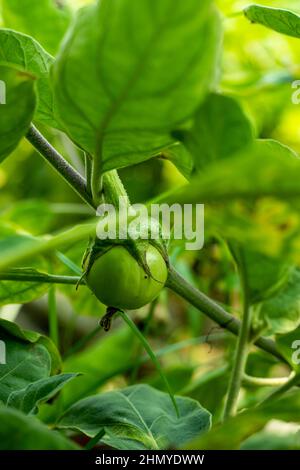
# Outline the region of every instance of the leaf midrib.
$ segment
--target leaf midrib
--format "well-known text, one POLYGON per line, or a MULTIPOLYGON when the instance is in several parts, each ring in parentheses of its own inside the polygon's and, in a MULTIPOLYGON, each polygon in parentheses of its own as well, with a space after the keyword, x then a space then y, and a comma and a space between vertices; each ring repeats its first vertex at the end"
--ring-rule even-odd
POLYGON ((127 396, 120 392, 117 392, 118 394, 122 396, 132 409, 137 416, 141 422, 147 433, 151 439, 151 440, 155 446, 155 449, 159 450, 159 447, 153 434, 151 430, 146 423, 136 407, 135 406, 130 400, 127 396))

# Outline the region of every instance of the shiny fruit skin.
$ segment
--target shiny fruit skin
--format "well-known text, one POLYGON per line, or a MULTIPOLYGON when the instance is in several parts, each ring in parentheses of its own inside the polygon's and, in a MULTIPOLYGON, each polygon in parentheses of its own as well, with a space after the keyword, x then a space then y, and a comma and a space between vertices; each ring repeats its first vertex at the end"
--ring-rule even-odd
POLYGON ((88 273, 86 279, 89 287, 100 301, 106 305, 122 309, 137 309, 152 301, 156 298, 163 287, 167 279, 168 272, 166 264, 162 256, 154 246, 149 245, 146 251, 146 260, 152 276, 150 278, 143 268, 124 246, 118 245, 111 248, 95 260, 88 273))

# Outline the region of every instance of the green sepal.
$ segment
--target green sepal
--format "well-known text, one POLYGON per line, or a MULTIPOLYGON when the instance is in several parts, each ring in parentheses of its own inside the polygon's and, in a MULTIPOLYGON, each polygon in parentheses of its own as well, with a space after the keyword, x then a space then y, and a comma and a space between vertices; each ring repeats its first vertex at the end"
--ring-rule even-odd
POLYGON ((116 240, 107 239, 103 240, 96 238, 92 243, 90 242, 83 257, 82 266, 84 271, 83 276, 86 276, 89 272, 96 259, 100 257, 114 246, 120 245, 127 249, 131 255, 145 271, 146 275, 153 277, 147 263, 146 256, 147 249, 150 244, 154 246, 159 252, 163 258, 168 268, 169 266, 169 261, 166 243, 163 239, 153 240, 147 240, 141 239, 135 240, 129 237, 127 239, 114 239, 116 240))

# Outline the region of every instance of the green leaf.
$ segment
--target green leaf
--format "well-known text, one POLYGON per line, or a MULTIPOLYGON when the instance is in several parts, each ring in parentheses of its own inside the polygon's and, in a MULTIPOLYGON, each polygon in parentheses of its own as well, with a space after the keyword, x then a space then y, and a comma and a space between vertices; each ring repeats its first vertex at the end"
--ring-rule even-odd
POLYGON ((186 179, 190 178, 193 168, 193 159, 191 155, 183 144, 179 142, 175 142, 170 145, 164 149, 162 149, 158 155, 158 157, 171 161, 178 169, 186 179))
POLYGON ((55 216, 50 204, 47 201, 39 199, 25 199, 27 200, 14 201, 10 204, 5 205, 5 207, 1 208, 1 223, 11 223, 16 231, 16 226, 33 235, 42 235, 53 226, 55 216))
MULTIPOLYGON (((263 302, 255 312, 255 316, 254 321, 267 325, 269 334, 285 334, 297 328, 300 324, 300 270, 295 268, 296 269, 291 270, 287 283, 278 291, 276 295, 263 302)), ((261 267, 262 273, 264 272, 263 267, 261 267)))
POLYGON ((0 371, 0 380, 1 384, 0 393, 0 401, 6 402, 11 393, 25 388, 29 385, 41 379, 49 377, 51 373, 56 373, 60 366, 60 359, 57 351, 52 342, 47 338, 35 332, 23 330, 17 325, 6 320, 0 319, 0 339, 5 343, 6 357, 6 364, 1 364, 0 371))
POLYGON ((181 417, 177 418, 172 402, 166 393, 158 391, 147 385, 136 385, 118 391, 114 391, 86 398, 72 406, 65 414, 59 423, 59 427, 76 429, 93 438, 103 426, 106 434, 101 440, 108 445, 120 449, 165 449, 171 446, 179 446, 190 440, 196 435, 208 431, 210 427, 210 414, 195 401, 189 398, 175 397, 181 417))
POLYGON ((14 409, 5 407, 0 405, 0 450, 74 450, 78 448, 77 446, 58 432, 51 430, 45 425, 32 416, 27 416, 19 411, 14 409))
POLYGON ((265 197, 272 196, 284 199, 292 199, 300 196, 300 191, 298 182, 300 177, 300 159, 292 150, 276 141, 272 140, 259 140, 247 147, 241 152, 226 160, 213 163, 192 180, 191 184, 168 196, 168 202, 193 203, 197 202, 204 203, 219 202, 223 203, 240 199, 250 201, 265 197))
POLYGON ((253 23, 257 23, 267 27, 277 32, 293 37, 300 38, 300 16, 293 12, 285 9, 280 9, 267 7, 259 5, 251 5, 244 9, 244 13, 247 18, 253 23))
POLYGON ((242 442, 248 437, 264 428, 267 422, 272 419, 276 419, 291 422, 291 415, 294 422, 300 422, 299 414, 294 412, 300 407, 300 396, 297 390, 271 403, 252 408, 242 412, 220 424, 213 426, 209 433, 194 440, 187 447, 190 449, 230 450, 239 449, 242 442))
POLYGON ((69 382, 79 374, 61 374, 46 378, 41 379, 30 384, 21 390, 13 391, 8 397, 6 405, 18 409, 26 414, 32 414, 36 412, 40 404, 47 401, 54 396, 69 382))
POLYGON ((25 276, 30 275, 31 278, 37 277, 37 282, 31 281, 29 282, 25 280, 1 280, 2 274, 0 271, 0 306, 15 303, 27 303, 39 298, 46 293, 49 287, 47 284, 40 282, 39 277, 40 272, 32 268, 17 268, 4 273, 3 274, 4 278, 11 274, 11 275, 16 274, 20 275, 24 274, 25 276))
MULTIPOLYGON (((45 282, 41 283, 40 275, 43 273, 34 268, 34 264, 41 270, 48 270, 48 262, 40 256, 31 260, 33 267, 20 267, 4 271, 0 271, 0 306, 15 303, 25 303, 36 299, 42 296, 47 291, 48 287, 45 282), (32 282, 26 281, 29 275, 32 282), (16 274, 18 277, 18 283, 15 279, 16 274)), ((28 243, 34 242, 35 238, 26 234, 23 230, 19 230, 13 223, 13 221, 9 221, 9 216, 5 217, 2 213, 2 221, 0 229, 0 249, 3 254, 6 249, 15 249, 19 246, 27 246, 28 243), (8 218, 8 222, 4 221, 8 218)), ((10 215, 16 215, 21 213, 17 210, 10 215)))
POLYGON ((55 54, 62 39, 70 23, 72 17, 70 8, 64 0, 54 1, 56 0, 21 0, 2 0, 2 15, 4 20, 5 26, 29 35, 34 37, 50 54, 55 54))
POLYGON ((189 131, 185 133, 183 139, 185 144, 193 156, 195 164, 197 170, 200 170, 215 161, 233 156, 237 152, 241 150, 251 143, 254 138, 254 134, 251 123, 244 113, 239 103, 231 97, 213 93, 208 95, 205 101, 198 109, 195 114, 193 126, 189 131), (220 119, 223 115, 227 119, 220 119))
POLYGON ((172 129, 190 116, 214 84, 220 41, 220 24, 219 17, 211 0, 203 0, 199 6, 199 0, 141 0, 137 1, 127 0, 114 1, 104 0, 80 10, 73 28, 64 44, 53 67, 53 81, 56 109, 59 117, 71 138, 81 147, 96 158, 103 171, 134 164, 155 155, 175 141, 169 136, 172 129))
POLYGON ((6 29, 0 29, 0 64, 10 65, 29 73, 37 77, 37 87, 38 101, 35 115, 35 119, 40 122, 56 128, 60 127, 54 118, 53 113, 53 96, 49 81, 49 71, 54 59, 31 37, 18 32, 6 29))
MULTIPOLYGON (((34 258, 39 254, 53 251, 61 247, 68 246, 72 243, 82 240, 86 240, 90 236, 95 236, 97 220, 95 219, 93 223, 82 224, 60 232, 53 236, 43 237, 31 237, 18 234, 11 235, 11 229, 8 234, 4 232, 4 236, 0 238, 0 250, 2 255, 0 261, 0 269, 1 271, 9 267, 19 265, 25 260, 34 258)), ((1 226, 0 228, 0 236, 1 234, 1 226)))
POLYGON ((4 160, 17 146, 22 138, 26 133, 30 125, 35 109, 36 101, 34 87, 35 78, 30 74, 6 67, 0 66, 0 82, 1 86, 0 107, 0 162, 4 160))

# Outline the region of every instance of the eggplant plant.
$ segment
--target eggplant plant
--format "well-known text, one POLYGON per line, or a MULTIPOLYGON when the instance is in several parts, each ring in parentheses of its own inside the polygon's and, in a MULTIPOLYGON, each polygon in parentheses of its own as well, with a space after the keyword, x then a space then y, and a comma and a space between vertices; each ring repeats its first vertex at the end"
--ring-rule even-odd
POLYGON ((0 444, 1 450, 47 450, 114 449, 125 450, 204 449, 299 449, 299 383, 300 316, 299 213, 300 185, 299 134, 290 130, 289 123, 298 116, 292 98, 297 76, 293 50, 300 36, 300 16, 288 10, 250 4, 241 12, 222 0, 102 0, 79 2, 43 0, 1 0, 0 57, 0 185, 1 189, 0 250, 0 444), (205 204, 204 245, 201 250, 187 250, 187 231, 181 239, 173 235, 188 219, 171 217, 169 238, 164 235, 163 220, 144 217, 130 231, 122 218, 113 237, 105 238, 102 208, 110 206, 119 214, 122 200, 133 221, 136 205, 148 207, 155 203, 175 211, 205 204), (272 34, 286 59, 281 61, 267 41, 272 34), (275 420, 285 431, 280 440, 271 425, 275 420))

